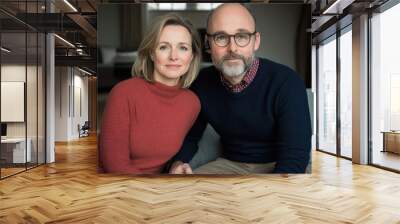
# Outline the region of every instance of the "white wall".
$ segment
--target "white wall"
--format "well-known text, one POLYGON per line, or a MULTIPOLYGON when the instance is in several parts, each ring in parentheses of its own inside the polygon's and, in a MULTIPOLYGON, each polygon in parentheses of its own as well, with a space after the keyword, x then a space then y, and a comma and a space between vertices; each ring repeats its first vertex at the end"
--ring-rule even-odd
MULTIPOLYGON (((21 81, 25 82, 25 69, 26 69, 25 65, 20 65, 16 64, 14 65, 2 65, 1 68, 1 80, 4 81, 21 81)), ((29 67, 28 65, 28 69, 29 71, 29 67)))
POLYGON ((83 125, 88 119, 88 78, 83 76, 83 73, 75 68, 69 67, 56 67, 56 75, 55 108, 56 129, 55 138, 56 141, 67 141, 79 138, 78 128, 78 124, 83 125), (79 105, 82 111, 80 114, 79 105))
MULTIPOLYGON (((25 82, 26 69, 25 65, 14 64, 11 64, 7 65, 2 65, 1 68, 1 80, 4 81, 20 81, 25 82)), ((25 137, 25 122, 9 122, 11 123, 7 123, 7 137, 25 137)), ((8 108, 1 108, 1 110, 5 110, 8 108)))
MULTIPOLYGON (((28 78, 36 74, 36 67, 30 66, 25 67, 25 65, 14 64, 10 64, 6 65, 1 65, 1 81, 11 81, 26 82, 25 77, 27 74, 28 78)), ((7 137, 25 137, 25 130, 26 122, 7 122, 7 137)), ((36 97, 36 92, 31 92, 33 93, 28 92, 27 95, 29 97, 36 97)), ((30 123, 33 119, 28 112, 28 120, 30 123)), ((1 110, 6 110, 9 108, 1 108, 1 110)), ((28 128, 32 127, 32 125, 28 125, 28 128)), ((27 99, 29 103, 32 100, 27 99)), ((28 135, 30 132, 28 129, 28 135)))
POLYGON ((55 70, 55 141, 68 141, 69 124, 68 126, 69 112, 69 95, 68 97, 70 79, 69 74, 69 67, 56 67, 55 70))
POLYGON ((83 125, 85 121, 88 121, 88 104, 89 106, 88 97, 88 78, 86 75, 85 77, 81 76, 83 73, 76 69, 74 71, 74 82, 73 84, 75 89, 73 99, 74 97, 74 106, 72 116, 71 125, 72 129, 70 134, 75 138, 79 137, 78 129, 77 128, 78 124, 83 125), (77 92, 80 90, 80 93, 77 92), (78 110, 81 109, 81 112, 78 110))

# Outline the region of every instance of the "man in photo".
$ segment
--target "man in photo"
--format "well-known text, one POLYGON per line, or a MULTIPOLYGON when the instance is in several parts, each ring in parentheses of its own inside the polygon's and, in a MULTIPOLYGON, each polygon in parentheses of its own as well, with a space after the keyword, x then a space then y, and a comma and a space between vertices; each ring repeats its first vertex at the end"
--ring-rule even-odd
POLYGON ((201 111, 195 123, 184 140, 181 149, 174 157, 169 172, 173 174, 232 174, 269 173, 304 173, 310 160, 311 140, 311 125, 305 86, 303 81, 297 73, 288 67, 264 58, 255 57, 255 53, 260 46, 261 34, 257 31, 254 18, 247 8, 241 4, 235 3, 222 4, 211 12, 207 20, 207 31, 206 40, 212 60, 213 66, 202 69, 197 79, 193 84, 191 88, 199 98, 201 103, 201 111), (219 135, 222 146, 222 153, 220 157, 192 171, 189 163, 198 149, 198 144, 208 123, 211 125, 219 135))

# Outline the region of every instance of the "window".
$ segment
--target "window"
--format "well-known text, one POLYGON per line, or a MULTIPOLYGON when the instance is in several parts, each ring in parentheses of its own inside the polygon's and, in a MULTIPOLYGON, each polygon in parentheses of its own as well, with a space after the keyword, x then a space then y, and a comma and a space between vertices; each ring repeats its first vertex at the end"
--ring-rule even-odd
POLYGON ((147 6, 149 10, 204 10, 208 11, 213 9, 217 7, 223 3, 194 3, 190 4, 184 3, 148 3, 147 6))
POLYGON ((339 39, 340 43, 340 154, 345 157, 352 158, 352 37, 351 26, 348 28, 350 29, 343 32, 339 39))
MULTIPOLYGON (((374 14, 371 20, 371 45, 372 49, 371 62, 371 109, 370 113, 371 121, 372 159, 373 164, 387 167, 393 169, 400 170, 400 155, 387 150, 384 144, 385 140, 385 132, 390 132, 400 131, 400 65, 399 61, 400 43, 400 31, 398 24, 400 20, 400 3, 381 13, 374 14)), ((395 149, 400 147, 400 143, 396 143, 395 149)), ((386 144, 391 144, 398 141, 391 141, 386 144)), ((400 139, 397 135, 394 139, 400 139)))
POLYGON ((319 66, 318 73, 318 121, 318 149, 332 153, 336 153, 336 83, 336 76, 337 78, 336 69, 336 36, 334 36, 318 47, 318 60, 317 62, 319 66))
POLYGON ((221 4, 223 3, 198 3, 196 4, 197 6, 197 10, 211 10, 217 7, 221 4))

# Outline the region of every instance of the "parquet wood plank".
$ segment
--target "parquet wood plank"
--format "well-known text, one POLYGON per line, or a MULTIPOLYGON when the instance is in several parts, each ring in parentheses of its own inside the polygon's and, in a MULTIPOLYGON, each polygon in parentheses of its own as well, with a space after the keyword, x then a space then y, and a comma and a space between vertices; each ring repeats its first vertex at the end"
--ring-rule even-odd
POLYGON ((375 223, 400 223, 400 175, 372 167, 353 164, 351 162, 318 152, 313 153, 313 172, 309 175, 253 175, 245 176, 219 175, 203 176, 199 175, 185 176, 160 175, 156 176, 140 176, 105 174, 97 173, 96 163, 97 159, 96 139, 92 136, 78 141, 56 144, 56 163, 45 165, 0 181, 0 223, 174 223, 375 223))

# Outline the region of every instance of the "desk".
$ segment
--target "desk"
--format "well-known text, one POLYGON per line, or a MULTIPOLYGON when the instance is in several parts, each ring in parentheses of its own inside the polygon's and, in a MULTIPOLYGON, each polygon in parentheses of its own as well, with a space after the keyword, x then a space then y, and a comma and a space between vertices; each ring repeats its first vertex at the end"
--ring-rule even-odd
POLYGON ((383 152, 390 152, 400 154, 400 131, 390 131, 388 132, 382 132, 383 134, 383 152))
POLYGON ((1 139, 2 150, 1 154, 2 156, 7 162, 12 163, 20 163, 31 162, 31 146, 32 142, 30 138, 27 138, 27 140, 25 143, 25 138, 8 138, 4 139, 1 139), (26 142, 28 142, 27 146, 25 152, 25 148, 26 142), (24 160, 27 158, 27 161, 24 160))

